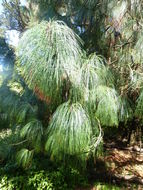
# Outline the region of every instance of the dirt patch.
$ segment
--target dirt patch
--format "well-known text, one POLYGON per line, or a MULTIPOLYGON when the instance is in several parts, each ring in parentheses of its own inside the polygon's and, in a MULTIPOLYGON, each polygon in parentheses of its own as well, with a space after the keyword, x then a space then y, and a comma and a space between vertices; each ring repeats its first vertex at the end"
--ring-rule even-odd
POLYGON ((136 151, 133 147, 125 147, 113 148, 115 147, 109 145, 108 148, 106 146, 105 157, 98 160, 96 160, 95 166, 96 166, 94 170, 91 174, 90 179, 92 186, 88 188, 79 188, 76 190, 107 190, 105 189, 114 190, 143 190, 143 152, 136 151))
POLYGON ((133 151, 129 149, 130 150, 120 150, 115 148, 114 150, 113 148, 107 150, 109 155, 104 158, 104 160, 106 163, 108 167, 109 171, 113 172, 111 173, 117 176, 124 177, 124 178, 129 180, 130 179, 136 178, 137 180, 143 184, 143 153, 141 152, 133 151))

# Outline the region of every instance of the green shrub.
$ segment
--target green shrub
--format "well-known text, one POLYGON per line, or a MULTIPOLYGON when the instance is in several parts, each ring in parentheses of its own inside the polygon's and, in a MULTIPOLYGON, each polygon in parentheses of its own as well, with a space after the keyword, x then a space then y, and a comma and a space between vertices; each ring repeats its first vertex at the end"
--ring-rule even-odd
POLYGON ((108 189, 113 190, 120 190, 120 187, 119 187, 115 185, 109 184, 105 184, 98 182, 93 186, 97 189, 100 190, 110 190, 108 189))
POLYGON ((20 189, 27 190, 52 190, 54 189, 51 182, 50 181, 47 174, 42 171, 38 171, 40 172, 32 173, 34 172, 28 173, 27 177, 26 175, 21 175, 11 176, 7 175, 9 176, 4 175, 4 176, 0 178, 0 190, 22 190, 20 189))
POLYGON ((29 190, 33 190, 31 189, 36 190, 34 189, 41 190, 52 190, 53 188, 53 186, 50 180, 49 179, 48 174, 43 171, 39 171, 41 172, 31 173, 31 174, 29 178, 28 179, 28 184, 29 190))
POLYGON ((38 171, 30 171, 25 172, 21 170, 19 174, 17 171, 15 175, 14 176, 14 172, 10 174, 10 173, 5 174, 0 176, 0 190, 47 190, 72 190, 76 188, 74 187, 81 186, 87 186, 87 179, 84 174, 83 176, 77 169, 70 167, 71 166, 64 168, 66 167, 62 166, 56 169, 52 169, 51 171, 46 171, 42 170, 38 171))

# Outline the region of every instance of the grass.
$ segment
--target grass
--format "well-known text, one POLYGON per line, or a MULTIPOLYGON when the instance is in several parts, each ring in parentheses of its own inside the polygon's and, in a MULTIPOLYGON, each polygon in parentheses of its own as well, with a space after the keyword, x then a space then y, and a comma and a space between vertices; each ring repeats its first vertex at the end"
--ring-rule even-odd
POLYGON ((98 190, 119 190, 123 187, 119 187, 115 185, 110 184, 106 184, 98 182, 96 182, 94 186, 95 189, 98 190))

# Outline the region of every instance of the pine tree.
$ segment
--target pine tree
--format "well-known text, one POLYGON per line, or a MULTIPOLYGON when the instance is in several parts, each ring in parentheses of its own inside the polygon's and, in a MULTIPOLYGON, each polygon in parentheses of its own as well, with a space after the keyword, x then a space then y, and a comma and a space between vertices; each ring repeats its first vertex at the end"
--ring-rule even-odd
MULTIPOLYGON (((36 7, 36 11, 33 14, 27 21, 25 31, 22 35, 18 48, 16 52, 17 58, 17 67, 19 75, 22 76, 29 89, 33 91, 39 99, 43 101, 47 110, 41 120, 36 109, 36 114, 32 106, 24 102, 24 107, 16 108, 20 105, 18 103, 15 110, 21 110, 17 122, 21 124, 19 135, 24 141, 24 147, 18 149, 17 158, 18 163, 23 165, 23 167, 28 167, 31 162, 34 152, 45 151, 53 160, 62 160, 66 161, 74 158, 79 161, 86 161, 92 151, 95 157, 95 151, 102 140, 102 131, 106 127, 118 127, 122 121, 122 125, 129 128, 129 132, 136 130, 136 126, 142 126, 142 97, 142 44, 143 4, 141 0, 135 1, 99 0, 77 1, 73 0, 67 1, 61 1, 39 0, 35 1, 29 0, 29 4, 27 8, 36 7), (30 117, 26 117, 30 113, 30 117), (134 121, 134 129, 132 129, 134 121)), ((141 127, 138 128, 139 132, 135 140, 141 140, 141 127)), ((17 112, 13 112, 18 116, 17 112)))

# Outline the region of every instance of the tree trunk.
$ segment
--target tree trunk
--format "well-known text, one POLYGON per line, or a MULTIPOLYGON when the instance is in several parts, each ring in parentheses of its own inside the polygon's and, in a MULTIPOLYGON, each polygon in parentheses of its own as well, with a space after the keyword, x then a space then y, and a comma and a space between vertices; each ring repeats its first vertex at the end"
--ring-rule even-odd
POLYGON ((141 123, 140 125, 137 121, 136 123, 136 120, 133 120, 133 121, 129 127, 129 130, 128 143, 130 146, 137 146, 139 150, 140 149, 141 151, 142 145, 142 128, 141 123))

